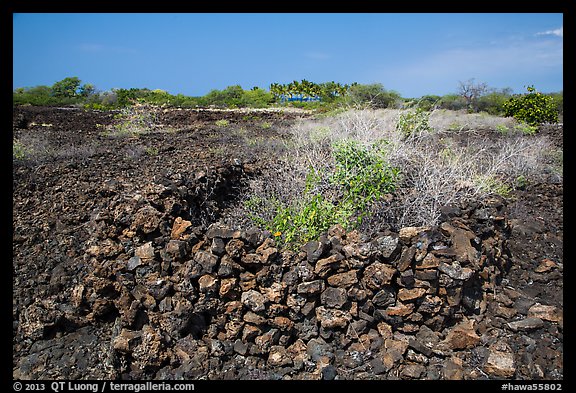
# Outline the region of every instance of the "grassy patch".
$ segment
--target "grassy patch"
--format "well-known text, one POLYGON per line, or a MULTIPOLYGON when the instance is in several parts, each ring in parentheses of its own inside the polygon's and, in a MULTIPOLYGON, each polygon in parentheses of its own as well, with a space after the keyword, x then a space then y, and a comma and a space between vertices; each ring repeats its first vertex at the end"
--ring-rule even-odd
POLYGON ((487 176, 479 176, 477 179, 477 183, 482 190, 489 194, 496 194, 506 198, 510 197, 513 190, 513 187, 508 184, 504 181, 494 176, 491 175, 487 176))
POLYGON ((13 140, 13 159, 19 160, 23 160, 27 158, 30 154, 30 150, 26 147, 19 141, 17 140, 13 140))
POLYGON ((523 133, 529 135, 533 135, 537 132, 538 128, 537 126, 536 126, 521 122, 513 127, 515 130, 523 133))
POLYGON ((145 153, 149 156, 157 156, 159 153, 159 149, 155 147, 148 147, 145 149, 145 153))
POLYGON ((104 131, 104 135, 112 137, 137 137, 143 134, 151 131, 157 127, 157 116, 153 109, 143 106, 135 106, 122 109, 121 111, 113 116, 114 124, 108 127, 106 131, 104 131))
POLYGON ((502 124, 498 124, 496 127, 496 131, 503 135, 509 132, 510 130, 506 125, 502 124))

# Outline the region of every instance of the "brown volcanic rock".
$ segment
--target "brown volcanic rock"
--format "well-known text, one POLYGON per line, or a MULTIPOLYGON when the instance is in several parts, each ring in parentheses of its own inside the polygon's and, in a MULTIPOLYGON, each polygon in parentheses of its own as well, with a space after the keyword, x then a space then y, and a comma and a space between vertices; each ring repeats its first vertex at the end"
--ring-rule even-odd
POLYGON ((361 280, 365 287, 374 290, 380 289, 383 285, 387 285, 391 283, 393 277, 396 271, 392 266, 379 262, 375 262, 364 269, 363 276, 361 280))
POLYGON ((449 332, 442 344, 447 346, 449 349, 454 350, 468 349, 478 345, 480 341, 480 337, 476 332, 474 328, 472 319, 459 324, 449 331, 449 332))

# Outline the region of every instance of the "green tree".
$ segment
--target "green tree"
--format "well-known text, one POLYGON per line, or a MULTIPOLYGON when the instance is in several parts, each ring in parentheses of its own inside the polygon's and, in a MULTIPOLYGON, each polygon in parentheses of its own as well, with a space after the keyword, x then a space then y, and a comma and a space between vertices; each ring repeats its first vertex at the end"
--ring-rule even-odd
POLYGON ((121 88, 115 89, 111 89, 116 96, 116 105, 120 107, 124 107, 132 105, 136 99, 138 95, 138 93, 141 89, 134 88, 126 89, 121 88))
POLYGON ((95 94, 96 93, 96 89, 94 85, 88 83, 81 86, 80 85, 79 91, 79 95, 83 97, 89 97, 95 94))
POLYGON ((266 107, 275 102, 275 98, 272 93, 258 87, 255 87, 251 90, 247 91, 243 91, 241 105, 244 106, 256 108, 266 107))
POLYGON ((395 107, 397 103, 402 99, 398 92, 386 90, 381 83, 375 83, 373 84, 358 84, 351 86, 348 92, 348 100, 352 103, 358 105, 367 105, 373 108, 384 108, 395 107))
POLYGON ((77 90, 80 88, 81 80, 77 77, 67 77, 60 81, 54 83, 51 89, 51 94, 56 97, 68 98, 72 98, 78 96, 77 90))
POLYGON ((282 99, 283 89, 283 85, 282 85, 278 83, 272 83, 270 86, 269 90, 274 96, 276 100, 277 101, 282 99))
POLYGON ((341 84, 333 81, 328 82, 320 83, 320 88, 321 92, 320 96, 323 102, 334 102, 337 98, 342 96, 343 90, 341 84))
POLYGON ((477 110, 486 112, 493 115, 499 115, 503 113, 503 106, 506 101, 511 97, 512 93, 512 88, 505 88, 500 90, 496 90, 489 93, 480 97, 477 102, 477 110))
POLYGON ((458 110, 465 109, 467 106, 466 101, 460 95, 456 94, 448 94, 441 97, 438 103, 438 107, 442 109, 453 110, 458 110))

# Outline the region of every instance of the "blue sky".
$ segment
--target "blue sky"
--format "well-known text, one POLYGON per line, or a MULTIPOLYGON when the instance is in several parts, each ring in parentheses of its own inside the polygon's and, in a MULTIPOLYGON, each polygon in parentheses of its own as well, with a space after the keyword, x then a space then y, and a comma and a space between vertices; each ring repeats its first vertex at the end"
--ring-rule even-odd
POLYGON ((495 88, 511 87, 515 93, 525 92, 524 86, 533 84, 541 92, 563 91, 563 13, 422 13, 247 13, 135 14, 93 13, 41 14, 23 13, 13 15, 13 88, 52 84, 68 76, 77 76, 85 83, 92 83, 100 90, 135 87, 166 90, 172 94, 202 96, 211 90, 237 84, 247 89, 257 86, 267 89, 272 82, 283 83, 304 79, 319 83, 333 80, 342 83, 382 83, 386 89, 398 91, 403 97, 418 97, 428 94, 442 95, 456 92, 459 82, 473 78, 495 88))

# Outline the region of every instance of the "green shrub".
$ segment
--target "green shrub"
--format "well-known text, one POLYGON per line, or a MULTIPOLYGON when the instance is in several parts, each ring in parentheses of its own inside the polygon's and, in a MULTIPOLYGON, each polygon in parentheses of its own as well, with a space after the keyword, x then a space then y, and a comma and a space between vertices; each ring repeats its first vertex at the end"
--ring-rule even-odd
POLYGON ((449 94, 441 97, 437 104, 438 108, 442 109, 453 110, 461 110, 467 108, 467 104, 464 98, 456 94, 449 94))
POLYGON ((268 227, 274 233, 281 237, 281 241, 289 245, 296 245, 303 244, 318 237, 323 232, 333 225, 339 223, 347 227, 348 214, 341 205, 336 205, 325 199, 320 193, 305 195, 303 200, 288 206, 278 206, 276 214, 268 227))
POLYGON ((243 91, 242 93, 240 105, 244 107, 259 108, 267 107, 275 102, 275 98, 273 94, 263 89, 256 87, 252 89, 243 91))
POLYGON ((514 129, 528 135, 532 135, 536 133, 538 129, 536 125, 530 125, 526 123, 521 122, 520 124, 514 126, 514 129))
POLYGON ((242 87, 238 85, 229 86, 225 89, 220 91, 216 89, 212 90, 206 95, 203 98, 203 104, 208 105, 212 105, 220 107, 228 107, 233 108, 242 106, 242 99, 243 91, 242 87))
POLYGON ((84 110, 85 109, 92 110, 107 110, 111 107, 104 104, 95 102, 91 102, 93 103, 88 103, 83 105, 84 110))
POLYGON ((396 130, 402 133, 406 137, 418 134, 422 132, 427 132, 433 130, 429 124, 430 112, 425 111, 420 109, 415 110, 411 110, 402 112, 398 119, 396 126, 396 130))
POLYGON ((13 105, 18 105, 29 104, 39 106, 49 106, 80 105, 84 103, 92 102, 97 96, 94 85, 90 84, 81 85, 81 80, 77 77, 67 77, 60 81, 56 82, 51 86, 38 86, 30 88, 16 88, 13 92, 13 105))
POLYGON ((510 197, 513 190, 511 186, 504 181, 495 176, 491 175, 481 176, 477 177, 476 181, 480 189, 488 193, 496 194, 506 198, 510 197))
POLYGON ((498 91, 494 91, 488 94, 479 97, 476 104, 478 112, 486 112, 492 115, 503 115, 503 110, 504 104, 510 99, 511 95, 511 89, 507 88, 498 91))
POLYGON ((552 97, 536 91, 533 86, 528 86, 528 94, 514 96, 509 99, 504 105, 505 116, 512 117, 520 121, 533 126, 548 122, 553 123, 558 123, 558 109, 552 97))
POLYGON ((496 127, 496 131, 504 135, 508 133, 509 129, 506 125, 502 124, 498 124, 496 127))
POLYGON ((563 91, 559 91, 561 92, 551 93, 549 95, 553 101, 555 106, 561 116, 563 113, 563 91))
POLYGON ((426 95, 422 97, 414 104, 418 109, 419 109, 423 111, 430 111, 437 108, 440 102, 441 98, 440 96, 434 95, 426 95))
POLYGON ((272 199, 275 212, 271 220, 265 221, 258 216, 266 202, 259 198, 253 198, 245 205, 251 210, 257 213, 251 216, 255 222, 269 230, 276 236, 277 240, 289 246, 297 246, 315 238, 335 224, 340 224, 346 229, 354 228, 361 224, 371 202, 379 200, 386 194, 394 191, 399 177, 399 170, 389 165, 385 158, 384 142, 368 148, 355 141, 346 140, 333 144, 332 156, 335 164, 332 173, 319 173, 310 169, 306 177, 305 188, 301 198, 287 205, 272 199))
POLYGON ((13 159, 19 160, 23 160, 24 159, 28 156, 30 152, 28 148, 25 147, 22 143, 17 140, 13 140, 13 159))
POLYGON ((384 88, 382 84, 378 83, 372 84, 356 84, 351 86, 346 97, 346 103, 361 106, 368 106, 375 109, 380 108, 391 108, 396 107, 398 103, 402 101, 400 94, 394 91, 389 91, 384 88))
POLYGON ((529 184, 529 182, 527 178, 523 175, 519 175, 515 180, 515 185, 513 186, 517 189, 524 190, 529 184))
POLYGON ((150 156, 157 156, 159 153, 159 149, 155 147, 148 147, 145 149, 145 153, 150 156))
POLYGON ((140 94, 141 89, 135 88, 125 89, 119 88, 121 89, 112 89, 116 95, 116 105, 119 107, 125 107, 133 105, 135 103, 136 99, 140 94))
POLYGON ((53 84, 51 90, 51 94, 56 97, 65 97, 70 98, 75 97, 79 95, 78 91, 80 87, 81 81, 78 77, 68 77, 64 79, 53 84))
POLYGON ((383 146, 384 142, 371 148, 363 146, 355 140, 345 140, 340 142, 335 143, 333 147, 333 155, 335 162, 335 172, 330 179, 344 188, 347 197, 351 198, 359 208, 363 208, 371 201, 378 199, 387 193, 394 191, 399 173, 397 169, 390 166, 386 160, 383 146))
POLYGON ((30 88, 22 88, 16 89, 13 93, 13 105, 21 105, 28 104, 36 106, 61 106, 77 104, 83 100, 83 97, 78 97, 56 96, 52 95, 51 87, 45 86, 37 86, 30 88))

